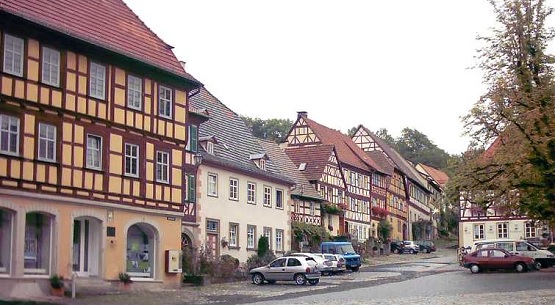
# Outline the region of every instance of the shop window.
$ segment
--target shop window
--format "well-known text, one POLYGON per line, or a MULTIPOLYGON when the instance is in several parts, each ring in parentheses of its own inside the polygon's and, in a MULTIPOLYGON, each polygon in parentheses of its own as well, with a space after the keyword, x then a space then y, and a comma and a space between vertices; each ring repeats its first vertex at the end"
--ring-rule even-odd
POLYGON ((4 273, 10 273, 10 263, 11 259, 12 247, 13 213, 7 210, 0 209, 0 274, 4 273))
POLYGON ((156 238, 155 229, 149 225, 145 224, 135 224, 128 229, 127 236, 127 252, 126 271, 131 277, 153 278, 155 273, 154 274, 155 251, 154 247, 156 242, 156 238))
POLYGON ((24 266, 26 274, 48 274, 50 265, 51 250, 52 220, 50 216, 41 213, 31 212, 26 214, 26 216, 24 250, 24 266))

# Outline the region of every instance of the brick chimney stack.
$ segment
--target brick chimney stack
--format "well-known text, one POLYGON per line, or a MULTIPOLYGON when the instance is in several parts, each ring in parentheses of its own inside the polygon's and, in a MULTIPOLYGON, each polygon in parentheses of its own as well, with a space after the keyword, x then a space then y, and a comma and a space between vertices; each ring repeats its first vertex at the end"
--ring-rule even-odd
POLYGON ((297 114, 298 114, 298 118, 307 118, 308 114, 307 111, 298 111, 297 114))

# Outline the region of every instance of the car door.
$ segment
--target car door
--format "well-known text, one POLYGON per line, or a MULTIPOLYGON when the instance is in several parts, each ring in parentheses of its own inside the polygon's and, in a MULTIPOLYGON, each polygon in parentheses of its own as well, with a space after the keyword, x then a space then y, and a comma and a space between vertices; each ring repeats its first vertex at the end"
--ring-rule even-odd
POLYGON ((493 249, 495 250, 489 250, 488 253, 488 258, 492 269, 503 269, 510 268, 512 267, 512 263, 510 261, 510 254, 497 249, 493 249))
POLYGON ((476 259, 480 266, 485 269, 489 269, 494 268, 489 256, 490 249, 485 248, 478 251, 477 250, 476 256, 477 258, 476 259))
POLYGON ((292 257, 287 259, 287 265, 285 269, 286 269, 283 275, 285 280, 292 280, 295 274, 300 272, 304 274, 305 271, 301 262, 300 259, 306 259, 303 257, 298 257, 300 258, 292 257))
POLYGON ((267 273, 264 275, 267 281, 268 280, 282 280, 286 279, 285 275, 286 271, 286 263, 287 259, 285 258, 279 258, 270 263, 267 273))

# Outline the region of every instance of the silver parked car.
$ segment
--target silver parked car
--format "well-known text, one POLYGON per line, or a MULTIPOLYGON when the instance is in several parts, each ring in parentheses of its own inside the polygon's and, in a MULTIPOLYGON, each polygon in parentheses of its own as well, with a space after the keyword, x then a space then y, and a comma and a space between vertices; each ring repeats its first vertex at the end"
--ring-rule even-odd
POLYGON ((298 285, 304 285, 308 281, 311 285, 315 285, 319 283, 321 272, 317 269, 317 264, 314 259, 310 257, 292 256, 284 256, 276 259, 266 266, 254 268, 250 271, 253 283, 258 285, 262 284, 266 281, 271 284, 275 283, 277 281, 294 281, 298 285))
POLYGON ((325 274, 331 275, 333 271, 332 268, 332 262, 324 257, 324 254, 318 253, 299 252, 301 253, 291 253, 290 256, 301 256, 314 258, 317 264, 317 268, 318 268, 322 275, 327 275, 325 274))

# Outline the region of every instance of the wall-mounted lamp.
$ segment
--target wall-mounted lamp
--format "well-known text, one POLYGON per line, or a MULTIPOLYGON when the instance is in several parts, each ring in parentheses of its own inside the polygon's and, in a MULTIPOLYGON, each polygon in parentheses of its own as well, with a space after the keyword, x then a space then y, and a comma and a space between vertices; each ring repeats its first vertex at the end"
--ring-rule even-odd
POLYGON ((200 166, 202 162, 203 157, 201 153, 199 152, 198 152, 194 155, 193 159, 195 167, 196 166, 200 166))

